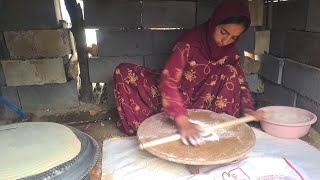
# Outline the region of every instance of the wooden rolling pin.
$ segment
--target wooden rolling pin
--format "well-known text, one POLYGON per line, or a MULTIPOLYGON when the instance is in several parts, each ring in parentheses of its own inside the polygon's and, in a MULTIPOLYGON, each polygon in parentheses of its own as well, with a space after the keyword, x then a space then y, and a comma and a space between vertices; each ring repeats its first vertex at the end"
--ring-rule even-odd
MULTIPOLYGON (((248 116, 232 120, 221 123, 212 127, 206 128, 205 131, 202 135, 203 136, 207 136, 213 133, 214 133, 215 130, 218 129, 229 127, 236 125, 245 123, 253 121, 256 121, 255 117, 250 115, 251 116, 248 116)), ((159 145, 174 141, 181 139, 181 138, 180 134, 175 134, 170 136, 155 140, 143 143, 139 145, 140 149, 143 149, 159 145)))

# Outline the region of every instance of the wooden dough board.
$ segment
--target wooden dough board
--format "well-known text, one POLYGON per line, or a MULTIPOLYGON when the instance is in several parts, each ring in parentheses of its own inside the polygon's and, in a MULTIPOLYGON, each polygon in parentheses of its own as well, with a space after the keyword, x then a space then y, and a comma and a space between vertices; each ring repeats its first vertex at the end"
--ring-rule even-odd
MULTIPOLYGON (((203 146, 187 146, 182 144, 181 140, 168 143, 148 148, 145 150, 158 157, 170 161, 183 164, 192 165, 217 165, 232 162, 243 158, 253 148, 256 139, 253 130, 246 124, 239 125, 224 129, 220 129, 215 132, 219 136, 219 140, 211 141, 213 140, 207 141, 203 146)), ((164 113, 159 113, 148 118, 140 125, 137 132, 137 136, 140 143, 147 142, 165 137, 178 133, 178 131, 173 120, 172 120, 164 113)), ((190 109, 188 112, 188 117, 193 120, 201 123, 207 126, 212 126, 220 123, 234 119, 236 118, 225 114, 218 114, 209 110, 195 109, 190 109)))

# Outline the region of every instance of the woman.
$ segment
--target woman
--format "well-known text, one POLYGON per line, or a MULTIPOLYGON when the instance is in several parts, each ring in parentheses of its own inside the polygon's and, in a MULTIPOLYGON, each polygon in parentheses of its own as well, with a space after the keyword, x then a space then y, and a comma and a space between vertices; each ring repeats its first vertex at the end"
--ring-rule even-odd
POLYGON ((176 123, 184 143, 196 145, 201 144, 200 127, 196 124, 190 122, 186 116, 187 112, 186 109, 207 109, 219 113, 226 113, 233 116, 238 117, 245 113, 261 118, 262 114, 258 112, 254 111, 254 103, 242 70, 239 64, 239 52, 235 45, 239 36, 246 31, 250 24, 250 15, 247 7, 238 0, 225 0, 218 5, 210 19, 205 23, 200 25, 185 33, 178 41, 162 72, 131 64, 120 64, 116 69, 114 74, 115 90, 115 94, 120 120, 119 126, 129 135, 135 134, 137 129, 142 121, 148 117, 162 111, 166 112, 176 123))

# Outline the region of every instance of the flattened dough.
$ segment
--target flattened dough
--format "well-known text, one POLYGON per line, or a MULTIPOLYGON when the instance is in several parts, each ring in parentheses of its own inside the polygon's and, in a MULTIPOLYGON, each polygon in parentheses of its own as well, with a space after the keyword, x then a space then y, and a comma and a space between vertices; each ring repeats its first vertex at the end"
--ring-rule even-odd
POLYGON ((72 159, 78 155, 81 149, 81 143, 72 130, 65 126, 59 124, 46 122, 28 122, 24 123, 20 123, 3 126, 0 126, 0 153, 1 157, 0 168, 0 179, 17 179, 42 173, 72 159))
MULTIPOLYGON (((244 158, 246 154, 248 154, 254 146, 256 138, 253 131, 246 123, 234 126, 216 130, 215 133, 219 136, 219 140, 207 141, 203 146, 184 146, 180 140, 171 142, 148 148, 145 149, 152 154, 163 159, 174 162, 191 165, 218 165, 232 162, 244 158)), ((142 122, 138 129, 137 136, 140 143, 143 143, 169 136, 176 134, 178 131, 173 121, 163 112, 148 118, 142 122)), ((213 126, 226 121, 230 121, 236 118, 229 115, 216 113, 208 110, 196 109, 188 109, 188 117, 193 120, 196 120, 207 126, 213 126)))

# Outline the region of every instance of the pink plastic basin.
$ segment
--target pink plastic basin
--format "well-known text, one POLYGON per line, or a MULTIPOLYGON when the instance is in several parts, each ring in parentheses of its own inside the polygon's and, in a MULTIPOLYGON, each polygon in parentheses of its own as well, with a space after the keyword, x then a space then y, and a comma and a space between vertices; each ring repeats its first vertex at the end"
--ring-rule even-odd
POLYGON ((299 116, 308 117, 308 119, 304 122, 295 122, 293 121, 289 122, 285 122, 282 120, 278 120, 273 118, 272 120, 268 118, 262 121, 260 121, 260 123, 262 130, 271 135, 276 137, 292 139, 295 138, 299 138, 305 136, 308 132, 312 124, 316 122, 318 117, 314 114, 306 110, 300 108, 285 106, 268 106, 266 107, 261 108, 258 110, 262 110, 266 112, 282 112, 299 116))

